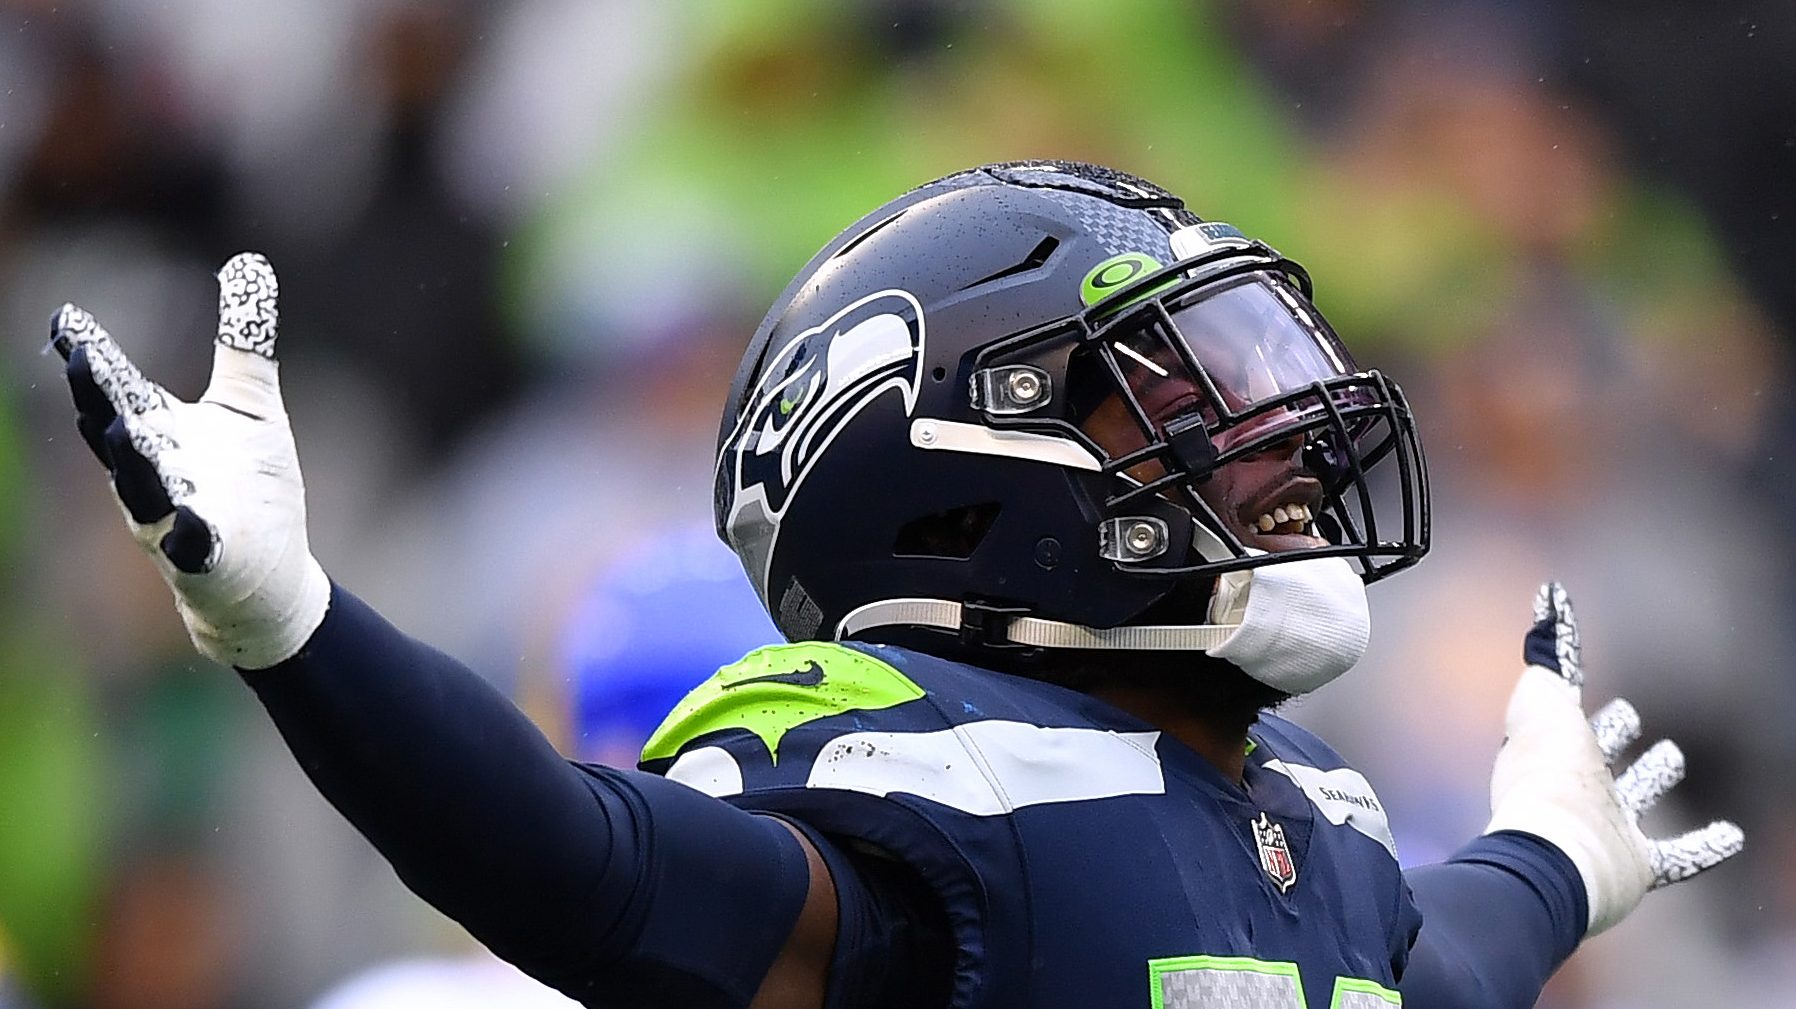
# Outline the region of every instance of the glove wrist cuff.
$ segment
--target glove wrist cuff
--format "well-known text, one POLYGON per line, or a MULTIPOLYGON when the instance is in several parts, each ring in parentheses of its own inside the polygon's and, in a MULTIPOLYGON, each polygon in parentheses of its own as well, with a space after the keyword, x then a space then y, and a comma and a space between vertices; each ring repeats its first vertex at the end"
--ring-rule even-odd
POLYGON ((1588 910, 1586 937, 1596 935, 1622 920, 1633 910, 1650 886, 1652 876, 1649 864, 1634 841, 1619 830, 1600 831, 1608 836, 1599 836, 1585 816, 1549 808, 1518 810, 1503 807, 1495 812, 1484 834, 1510 829, 1535 836, 1559 849, 1574 864, 1584 888, 1588 910))
POLYGON ((292 657, 300 651, 323 621, 328 611, 331 593, 330 580, 316 560, 309 555, 280 592, 257 592, 227 613, 216 614, 200 613, 182 599, 180 609, 195 647, 209 659, 240 669, 251 670, 269 668, 292 657))

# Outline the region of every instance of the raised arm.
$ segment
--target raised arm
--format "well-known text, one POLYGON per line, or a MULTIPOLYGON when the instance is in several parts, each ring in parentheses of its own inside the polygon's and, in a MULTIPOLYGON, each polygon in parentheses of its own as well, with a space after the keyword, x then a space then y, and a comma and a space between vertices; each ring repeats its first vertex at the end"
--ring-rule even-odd
POLYGON ((1524 669, 1506 711, 1506 736, 1492 776, 1492 817, 1487 832, 1443 864, 1414 869, 1405 875, 1424 918, 1401 986, 1405 1005, 1414 1009, 1523 1009, 1534 1004, 1545 981, 1583 939, 1620 922, 1650 890, 1687 879, 1740 852, 1744 836, 1735 824, 1722 820, 1667 840, 1649 838, 1637 819, 1684 776, 1684 758, 1675 743, 1661 739, 1617 776, 1608 767, 1641 732, 1640 717, 1626 700, 1613 700, 1587 722, 1582 707, 1583 676, 1577 624, 1562 586, 1543 585, 1535 604, 1535 622, 1524 640, 1524 669))
POLYGON ((221 270, 220 317, 212 382, 199 402, 185 403, 141 375, 89 313, 67 305, 52 320, 52 342, 64 358, 83 440, 106 467, 129 528, 173 589, 179 613, 201 653, 242 671, 319 790, 386 855, 407 885, 525 971, 590 1005, 816 1009, 823 1004, 840 906, 855 919, 889 905, 870 893, 851 864, 826 841, 785 822, 749 813, 655 776, 568 763, 503 697, 458 663, 400 633, 327 578, 307 547, 303 482, 279 386, 275 276, 263 257, 244 253, 221 270))
MULTIPOLYGON (((566 762, 507 700, 457 662, 396 630, 339 586, 321 627, 297 655, 269 669, 243 672, 303 768, 324 795, 390 860, 405 883, 502 957, 573 997, 596 1005, 748 1006, 797 922, 811 885, 813 851, 781 821, 744 812, 654 775, 566 762)), ((795 954, 826 966, 830 936, 795 954)), ((822 874, 818 894, 829 893, 829 876, 822 874)))

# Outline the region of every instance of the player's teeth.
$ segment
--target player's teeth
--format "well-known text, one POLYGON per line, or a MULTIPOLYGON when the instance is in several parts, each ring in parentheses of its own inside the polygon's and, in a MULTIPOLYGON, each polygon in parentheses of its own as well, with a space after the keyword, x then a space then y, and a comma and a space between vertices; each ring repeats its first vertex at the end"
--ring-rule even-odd
POLYGON ((1284 507, 1276 507, 1271 514, 1276 524, 1282 524, 1290 520, 1290 515, 1284 507))
POLYGON ((1308 521, 1311 517, 1308 506, 1301 504, 1297 504, 1289 507, 1288 511, 1292 518, 1302 521, 1308 521))
POLYGON ((1269 532, 1275 527, 1277 523, 1271 514, 1262 514, 1258 519, 1256 523, 1260 531, 1265 532, 1269 532))

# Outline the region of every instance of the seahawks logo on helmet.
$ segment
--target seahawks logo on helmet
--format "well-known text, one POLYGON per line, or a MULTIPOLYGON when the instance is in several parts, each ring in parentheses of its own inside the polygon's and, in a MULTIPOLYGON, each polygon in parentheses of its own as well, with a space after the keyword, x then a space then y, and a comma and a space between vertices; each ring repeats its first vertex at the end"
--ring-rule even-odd
POLYGON ((893 288, 863 297, 789 340, 768 358, 750 397, 750 404, 724 443, 718 462, 719 487, 730 495, 725 531, 763 596, 780 521, 807 475, 847 424, 866 407, 885 395, 900 395, 907 417, 915 407, 924 361, 924 327, 921 305, 911 293, 893 288))

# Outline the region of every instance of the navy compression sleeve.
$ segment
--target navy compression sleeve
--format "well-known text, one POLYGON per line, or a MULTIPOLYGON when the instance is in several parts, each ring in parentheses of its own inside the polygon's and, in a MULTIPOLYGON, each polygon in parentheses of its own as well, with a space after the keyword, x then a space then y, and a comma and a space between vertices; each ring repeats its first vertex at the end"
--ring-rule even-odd
POLYGON ((1524 1009, 1534 1005, 1547 979, 1577 946, 1586 929, 1588 912, 1583 884, 1573 863, 1558 848, 1532 835, 1515 831, 1501 831, 1477 838, 1445 862, 1409 870, 1404 874, 1423 919, 1400 985, 1405 1009, 1524 1009))
POLYGON ((381 851, 407 885, 508 961, 589 1006, 746 1007, 795 922, 809 885, 804 849, 786 827, 653 775, 570 763, 499 693, 456 661, 400 633, 354 596, 334 585, 329 615, 299 655, 268 670, 243 672, 307 774, 331 803, 381 851))

